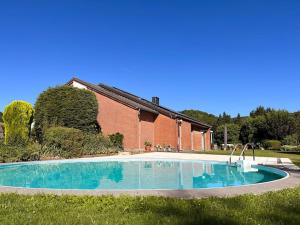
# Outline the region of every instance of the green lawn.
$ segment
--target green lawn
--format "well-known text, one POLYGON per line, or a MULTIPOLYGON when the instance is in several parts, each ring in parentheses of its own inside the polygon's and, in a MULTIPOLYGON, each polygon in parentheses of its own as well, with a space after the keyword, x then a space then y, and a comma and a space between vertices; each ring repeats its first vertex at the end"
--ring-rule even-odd
MULTIPOLYGON (((255 150, 255 154, 256 156, 269 157, 284 158, 288 158, 292 160, 294 164, 300 166, 300 151, 299 154, 285 153, 280 153, 276 151, 268 150, 255 150)), ((230 155, 231 151, 215 150, 211 150, 213 151, 200 152, 200 154, 208 154, 225 155, 230 155)), ((245 152, 247 156, 252 156, 252 151, 251 149, 245 152)), ((237 151, 236 150, 235 155, 240 155, 241 151, 237 151)))
POLYGON ((298 188, 285 190, 278 192, 268 193, 260 196, 248 195, 230 198, 214 198, 195 200, 185 200, 155 197, 123 197, 115 198, 110 196, 102 197, 85 197, 65 196, 61 197, 52 195, 26 196, 13 194, 4 194, 0 195, 0 224, 11 225, 28 224, 32 225, 37 224, 41 225, 62 224, 110 224, 114 225, 121 224, 136 224, 155 225, 159 224, 182 225, 197 224, 216 225, 220 224, 237 225, 264 224, 281 225, 287 225, 300 224, 300 187, 298 188))

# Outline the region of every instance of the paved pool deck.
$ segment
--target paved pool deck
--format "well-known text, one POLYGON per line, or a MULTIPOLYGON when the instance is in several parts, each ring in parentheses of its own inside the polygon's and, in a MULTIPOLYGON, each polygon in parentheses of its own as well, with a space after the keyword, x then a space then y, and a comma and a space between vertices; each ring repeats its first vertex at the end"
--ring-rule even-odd
MULTIPOLYGON (((272 191, 276 191, 288 188, 291 188, 300 186, 300 168, 296 166, 287 158, 256 157, 256 161, 261 165, 263 165, 278 168, 287 172, 289 176, 280 180, 264 183, 235 187, 214 188, 202 189, 180 190, 104 190, 64 190, 42 189, 32 189, 8 187, 0 187, 0 193, 14 193, 30 195, 41 194, 72 195, 92 195, 97 196, 106 195, 121 196, 119 195, 140 196, 159 196, 168 197, 185 198, 189 199, 194 198, 221 197, 229 197, 246 194, 261 194, 272 191)), ((147 159, 151 160, 160 159, 169 159, 192 160, 227 162, 230 158, 225 155, 197 154, 184 153, 151 152, 153 153, 148 153, 132 155, 121 154, 121 155, 93 158, 76 159, 76 161, 80 161, 106 159, 147 159)), ((238 161, 238 157, 234 156, 232 162, 238 161)), ((246 157, 246 159, 252 159, 252 157, 246 157)), ((66 161, 72 161, 71 159, 66 161)))

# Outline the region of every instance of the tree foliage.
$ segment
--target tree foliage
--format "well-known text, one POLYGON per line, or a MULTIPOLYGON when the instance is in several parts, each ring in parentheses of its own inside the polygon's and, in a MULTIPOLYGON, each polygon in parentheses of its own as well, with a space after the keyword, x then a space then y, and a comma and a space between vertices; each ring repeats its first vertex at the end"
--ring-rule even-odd
POLYGON ((31 104, 24 101, 14 101, 7 105, 4 111, 3 116, 5 131, 5 144, 14 145, 23 145, 27 144, 28 140, 29 140, 31 128, 31 124, 33 120, 33 116, 34 112, 33 108, 31 104))
POLYGON ((243 117, 239 114, 234 118, 233 118, 225 112, 217 117, 211 114, 210 114, 195 110, 187 110, 182 112, 185 114, 201 121, 211 124, 215 133, 215 140, 220 146, 224 141, 224 125, 227 124, 228 132, 228 143, 236 143, 240 142, 244 144, 249 143, 262 143, 266 140, 274 140, 283 141, 287 136, 293 135, 293 142, 290 137, 284 142, 295 143, 299 143, 300 139, 300 112, 290 113, 285 110, 276 110, 271 108, 267 108, 260 106, 253 110, 248 117, 243 117))
POLYGON ((208 113, 197 110, 185 110, 180 113, 182 113, 195 119, 196 120, 201 121, 208 124, 213 125, 214 125, 217 119, 217 117, 216 116, 212 114, 208 114, 208 113))
MULTIPOLYGON (((232 143, 234 144, 239 143, 240 127, 239 125, 232 123, 228 124, 226 124, 227 128, 228 139, 228 143, 232 143)), ((224 143, 224 135, 225 125, 222 125, 218 127, 215 133, 215 139, 218 145, 220 145, 224 143)))
POLYGON ((97 122, 98 106, 95 94, 90 91, 71 87, 67 86, 59 86, 61 87, 50 88, 42 93, 38 98, 35 107, 35 124, 34 128, 37 139, 41 142, 42 140, 43 134, 48 127, 57 126, 62 126, 66 127, 79 129, 83 131, 95 133, 99 132, 99 126, 97 122))
POLYGON ((3 118, 1 117, 3 117, 3 113, 1 111, 0 113, 0 123, 3 122, 3 118))
POLYGON ((283 140, 286 136, 291 134, 294 126, 292 117, 291 116, 288 111, 282 110, 277 110, 279 111, 272 110, 265 115, 266 119, 267 134, 269 139, 279 140, 283 140))
POLYGON ((294 120, 294 125, 295 123, 294 127, 294 131, 293 133, 297 136, 298 142, 299 144, 300 140, 300 111, 297 112, 293 114, 294 120))
POLYGON ((269 112, 273 111, 273 109, 271 108, 265 108, 264 106, 260 106, 258 107, 254 110, 250 112, 250 117, 264 116, 265 115, 269 112))

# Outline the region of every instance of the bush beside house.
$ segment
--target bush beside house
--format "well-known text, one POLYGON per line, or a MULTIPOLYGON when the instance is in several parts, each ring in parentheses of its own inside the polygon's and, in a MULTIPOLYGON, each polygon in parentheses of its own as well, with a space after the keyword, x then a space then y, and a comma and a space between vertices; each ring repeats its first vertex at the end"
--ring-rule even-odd
POLYGON ((3 163, 11 162, 30 161, 35 161, 40 159, 40 145, 35 143, 29 143, 29 144, 25 146, 7 145, 0 141, 0 162, 3 163))
POLYGON ((37 140, 42 143, 43 139, 43 135, 47 128, 55 126, 60 126, 79 129, 85 132, 95 133, 99 133, 99 126, 97 120, 98 109, 98 105, 95 94, 90 91, 71 87, 67 86, 59 86, 61 87, 50 88, 42 93, 39 96, 35 105, 35 124, 34 129, 37 140))
POLYGON ((42 158, 66 158, 79 157, 89 155, 110 154, 114 154, 123 149, 123 135, 118 133, 105 137, 99 131, 99 126, 97 122, 98 104, 95 96, 91 91, 70 87, 61 86, 63 87, 50 88, 39 96, 35 107, 33 132, 31 132, 31 124, 33 121, 33 114, 34 110, 30 104, 23 101, 15 101, 6 107, 3 117, 5 124, 5 143, 0 142, 0 162, 13 162, 35 160, 42 158))
POLYGON ((5 109, 3 114, 3 118, 5 130, 5 144, 14 145, 26 145, 29 140, 31 128, 31 124, 33 120, 33 115, 34 111, 32 106, 31 104, 24 101, 14 101, 8 105, 5 109))
POLYGON ((118 149, 123 150, 123 145, 124 135, 118 132, 117 133, 109 135, 109 139, 112 144, 118 148, 118 149))
MULTIPOLYGON (((91 155, 107 154, 111 154, 116 153, 119 149, 120 145, 111 141, 110 137, 105 137, 101 134, 84 133, 84 132, 78 129, 73 128, 61 127, 53 127, 48 129, 45 133, 44 141, 43 143, 42 154, 49 156, 67 158, 77 157, 91 155)), ((116 134, 113 136, 117 136, 120 134, 116 134)))
POLYGON ((78 157, 81 155, 81 151, 83 146, 82 144, 83 142, 84 136, 83 132, 79 130, 74 128, 60 127, 54 127, 47 129, 44 135, 43 146, 43 154, 48 153, 47 155, 57 156, 65 158, 78 157))

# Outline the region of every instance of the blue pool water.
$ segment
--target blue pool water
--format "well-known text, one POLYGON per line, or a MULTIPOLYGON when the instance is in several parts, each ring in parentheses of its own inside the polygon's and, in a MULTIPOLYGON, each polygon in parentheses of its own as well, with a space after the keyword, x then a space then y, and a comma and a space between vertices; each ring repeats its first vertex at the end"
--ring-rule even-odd
POLYGON ((0 186, 6 186, 32 188, 67 189, 78 189, 93 190, 97 189, 110 190, 153 189, 171 189, 175 190, 188 189, 195 189, 232 186, 237 186, 267 182, 283 178, 285 173, 276 173, 260 168, 258 172, 241 172, 235 167, 228 166, 227 164, 207 161, 167 161, 165 160, 151 161, 138 160, 140 161, 94 161, 86 162, 82 161, 68 162, 64 161, 62 162, 11 164, 0 166, 0 186))

